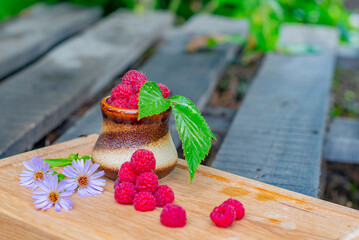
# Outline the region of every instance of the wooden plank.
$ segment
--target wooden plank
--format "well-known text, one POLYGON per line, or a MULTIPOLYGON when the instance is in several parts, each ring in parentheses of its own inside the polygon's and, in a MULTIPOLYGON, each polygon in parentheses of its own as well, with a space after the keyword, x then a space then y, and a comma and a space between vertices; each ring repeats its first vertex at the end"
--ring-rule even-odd
POLYGON ((3 23, 0 27, 0 79, 5 77, 13 72, 37 59, 52 47, 63 40, 76 33, 84 29, 98 20, 101 16, 102 12, 100 8, 81 7, 67 3, 62 3, 54 5, 49 5, 41 3, 36 5, 18 17, 10 21, 3 23))
POLYGON ((323 151, 323 158, 328 161, 334 162, 355 163, 359 163, 359 120, 354 119, 340 118, 335 118, 331 123, 327 134, 325 139, 323 151))
MULTIPOLYGON (((219 33, 228 34, 238 33, 245 37, 247 33, 247 26, 246 22, 210 15, 198 15, 190 19, 185 26, 173 32, 167 36, 167 40, 154 56, 149 59, 140 69, 144 72, 148 79, 168 86, 173 95, 182 95, 191 99, 197 106, 201 110, 203 110, 221 74, 225 68, 233 59, 239 49, 239 45, 223 45, 218 47, 211 51, 200 52, 196 53, 189 53, 185 51, 185 47, 192 37, 203 34, 219 33)), ((58 141, 63 141, 75 138, 82 135, 86 135, 96 133, 100 133, 101 127, 101 115, 98 102, 88 113, 63 135, 62 135, 58 141)), ((171 120, 171 132, 175 145, 179 147, 180 141, 176 129, 173 117, 171 120)))
POLYGON ((2 116, 0 120, 0 158, 28 149, 52 129, 57 126, 73 112, 112 81, 115 76, 123 71, 151 45, 172 22, 172 15, 165 12, 152 12, 139 16, 124 9, 116 12, 86 32, 55 49, 42 60, 36 64, 0 85, 0 109, 2 109, 2 116))
POLYGON ((75 193, 71 200, 75 203, 74 208, 70 211, 55 212, 53 208, 46 211, 37 211, 33 206, 31 197, 32 191, 19 185, 19 176, 24 167, 21 161, 28 160, 30 156, 53 157, 64 157, 76 152, 82 155, 90 155, 97 136, 90 136, 7 158, 0 162, 0 239, 29 239, 33 237, 40 239, 171 239, 310 239, 335 239, 355 233, 359 227, 359 211, 265 184, 204 166, 199 166, 192 185, 190 184, 186 161, 180 160, 174 171, 165 178, 160 180, 160 184, 167 184, 173 189, 176 198, 174 203, 185 208, 187 215, 187 223, 184 228, 174 229, 161 226, 159 219, 161 208, 157 208, 153 211, 144 213, 136 211, 131 205, 121 205, 116 203, 113 198, 113 181, 108 180, 104 191, 100 196, 80 198, 75 193), (227 229, 218 228, 211 222, 209 215, 213 208, 229 197, 233 197, 241 201, 245 206, 246 214, 244 218, 227 229))
POLYGON ((317 196, 318 190, 321 160, 322 144, 324 133, 331 82, 335 63, 335 53, 338 36, 336 31, 330 28, 288 24, 283 27, 280 36, 280 42, 284 44, 310 44, 322 48, 320 54, 294 55, 268 54, 265 59, 248 92, 242 105, 235 117, 227 135, 212 166, 222 170, 312 196, 317 196))

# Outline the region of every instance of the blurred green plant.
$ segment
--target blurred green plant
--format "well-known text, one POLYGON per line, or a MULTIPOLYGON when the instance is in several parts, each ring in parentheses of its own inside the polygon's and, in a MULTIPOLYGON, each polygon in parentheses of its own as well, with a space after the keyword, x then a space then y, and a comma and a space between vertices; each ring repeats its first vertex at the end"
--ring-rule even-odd
MULTIPOLYGON (((68 1, 76 4, 85 5, 102 5, 106 14, 111 12, 120 7, 124 7, 132 9, 138 12, 142 12, 148 9, 167 9, 177 14, 179 22, 183 22, 194 14, 200 12, 205 12, 218 14, 235 18, 248 18, 250 25, 250 32, 246 48, 248 50, 254 50, 263 52, 275 50, 280 26, 284 22, 297 22, 313 24, 320 24, 338 27, 341 33, 341 39, 346 42, 358 41, 357 32, 351 31, 359 27, 354 25, 349 21, 351 14, 344 6, 343 0, 239 0, 49 0, 52 2, 68 1)), ((24 0, 20 1, 8 0, 0 0, 0 21, 16 14, 23 9, 41 0, 24 0)))

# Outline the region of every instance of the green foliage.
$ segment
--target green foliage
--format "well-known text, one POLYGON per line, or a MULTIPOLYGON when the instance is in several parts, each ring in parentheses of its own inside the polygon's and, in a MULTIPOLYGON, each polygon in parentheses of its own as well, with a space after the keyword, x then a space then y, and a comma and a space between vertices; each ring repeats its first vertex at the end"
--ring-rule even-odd
POLYGON ((147 116, 151 116, 165 111, 170 107, 171 103, 171 101, 167 99, 163 98, 163 96, 160 89, 156 83, 154 82, 148 82, 142 86, 140 90, 139 97, 139 114, 138 118, 140 119, 147 116))
POLYGON ((171 106, 175 118, 177 130, 181 139, 185 157, 187 162, 190 174, 190 181, 192 182, 195 173, 198 166, 204 159, 206 155, 208 155, 211 145, 211 138, 216 139, 198 108, 188 99, 182 96, 176 96, 166 99, 163 98, 160 88, 153 82, 146 82, 142 88, 141 86, 139 97, 139 119, 157 114, 167 110, 171 106))
MULTIPOLYGON (((281 23, 286 22, 297 22, 313 24, 320 24, 338 27, 341 33, 341 37, 342 41, 351 43, 353 39, 352 35, 356 33, 351 30, 356 29, 349 22, 350 12, 345 9, 343 5, 343 0, 245 0, 143 0, 49 0, 53 2, 68 1, 76 4, 85 5, 102 5, 106 14, 120 7, 124 7, 133 9, 137 12, 142 12, 147 9, 166 9, 176 13, 179 18, 180 22, 182 22, 198 12, 212 12, 216 14, 237 18, 248 18, 250 25, 250 32, 247 44, 247 49, 251 50, 268 51, 275 49, 279 30, 281 23)), ((41 0, 24 0, 20 1, 8 0, 0 0, 0 21, 5 18, 15 15, 23 9, 41 0)), ((216 45, 209 43, 212 47, 216 45)))
POLYGON ((39 0, 24 0, 20 1, 6 0, 1 0, 0 3, 0 21, 4 19, 8 18, 17 14, 22 10, 30 6, 35 3, 39 2, 39 0))
POLYGON ((50 167, 50 168, 59 167, 70 165, 71 165, 73 160, 81 159, 85 160, 90 159, 92 158, 89 156, 83 156, 79 158, 78 153, 76 154, 70 154, 68 158, 64 158, 48 159, 43 159, 45 163, 46 162, 49 163, 50 167))

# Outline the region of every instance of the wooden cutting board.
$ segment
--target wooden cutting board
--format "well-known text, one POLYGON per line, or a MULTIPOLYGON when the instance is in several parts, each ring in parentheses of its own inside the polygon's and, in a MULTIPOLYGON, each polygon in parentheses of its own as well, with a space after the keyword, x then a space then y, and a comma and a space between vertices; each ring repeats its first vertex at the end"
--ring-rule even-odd
POLYGON ((136 212, 132 205, 123 205, 117 204, 113 197, 113 181, 108 180, 103 194, 94 197, 80 198, 75 194, 72 199, 75 204, 73 210, 57 212, 52 208, 46 211, 35 210, 32 203, 32 190, 26 188, 19 185, 20 171, 26 168, 21 163, 33 156, 39 156, 47 158, 66 157, 71 153, 78 153, 82 155, 89 155, 95 142, 97 135, 86 137, 40 149, 0 160, 0 239, 225 239, 229 240, 242 239, 352 239, 359 238, 359 211, 348 208, 265 184, 204 166, 199 167, 192 184, 190 184, 186 162, 181 159, 175 170, 168 176, 160 181, 160 184, 168 184, 175 192, 175 203, 184 207, 187 212, 187 224, 184 228, 174 229, 161 226, 159 218, 162 208, 156 208, 153 212, 136 212), (246 211, 246 215, 243 220, 234 222, 231 227, 224 229, 216 227, 210 220, 209 215, 213 208, 230 197, 236 198, 244 204, 246 211))

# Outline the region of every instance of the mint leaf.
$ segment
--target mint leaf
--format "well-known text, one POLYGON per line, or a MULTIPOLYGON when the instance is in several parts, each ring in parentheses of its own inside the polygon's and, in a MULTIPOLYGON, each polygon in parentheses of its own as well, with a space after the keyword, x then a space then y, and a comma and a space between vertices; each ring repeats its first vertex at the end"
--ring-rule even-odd
POLYGON ((155 115, 165 111, 170 107, 171 102, 167 99, 164 98, 160 89, 156 83, 154 82, 147 82, 141 87, 139 95, 139 114, 138 119, 140 119, 144 117, 155 115))
POLYGON ((140 88, 139 99, 139 114, 138 119, 149 116, 155 115, 167 110, 171 106, 175 117, 176 125, 182 144, 184 155, 188 165, 190 174, 190 181, 192 182, 195 173, 201 161, 208 155, 211 145, 211 138, 216 139, 205 120, 198 109, 188 98, 181 96, 174 96, 168 99, 164 99, 160 89, 155 82, 147 82, 140 88))
POLYGON ((59 167, 69 165, 72 163, 72 162, 73 161, 68 158, 60 158, 56 159, 43 159, 45 163, 46 162, 49 163, 50 167, 51 168, 55 167, 59 167))
POLYGON ((77 160, 78 158, 78 153, 74 154, 70 154, 69 156, 69 160, 73 161, 71 160, 77 160))
POLYGON ((195 173, 199 165, 204 159, 209 152, 211 145, 211 140, 212 138, 216 139, 205 120, 196 106, 188 99, 182 96, 175 96, 170 98, 171 102, 171 106, 175 117, 177 130, 179 134, 181 140, 185 158, 187 162, 190 174, 190 181, 192 182, 195 173))
POLYGON ((69 157, 70 158, 66 158, 48 159, 43 159, 45 163, 46 162, 49 163, 50 167, 51 168, 56 167, 60 167, 64 166, 71 165, 73 160, 82 159, 84 160, 91 159, 91 156, 88 156, 86 155, 80 158, 79 159, 78 153, 74 154, 70 154, 69 157))
POLYGON ((202 126, 206 128, 206 133, 208 133, 209 131, 210 136, 215 140, 217 140, 215 136, 213 134, 198 108, 187 98, 183 96, 174 96, 168 99, 170 100, 172 105, 174 104, 178 104, 182 105, 186 107, 196 114, 201 118, 201 122, 203 120, 202 126))
POLYGON ((61 173, 59 173, 55 171, 51 174, 54 175, 58 175, 58 182, 59 182, 65 178, 65 175, 61 173))

